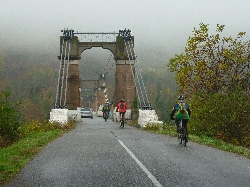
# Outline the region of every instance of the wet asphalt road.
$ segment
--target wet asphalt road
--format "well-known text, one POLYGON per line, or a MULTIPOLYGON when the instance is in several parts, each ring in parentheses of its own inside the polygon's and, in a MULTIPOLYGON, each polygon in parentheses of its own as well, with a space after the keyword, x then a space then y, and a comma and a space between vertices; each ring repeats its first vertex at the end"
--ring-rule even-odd
POLYGON ((177 143, 177 138, 159 135, 144 131, 125 125, 124 129, 120 128, 118 123, 114 123, 109 119, 106 123, 102 117, 94 117, 94 119, 83 119, 83 122, 79 123, 76 128, 48 145, 32 160, 21 170, 19 175, 5 186, 17 187, 15 186, 26 187, 78 186, 95 187, 116 187, 139 186, 143 187, 160 186, 167 186, 171 187, 175 186, 216 187, 245 187, 250 186, 250 160, 246 158, 209 147, 189 142, 186 148, 177 143))

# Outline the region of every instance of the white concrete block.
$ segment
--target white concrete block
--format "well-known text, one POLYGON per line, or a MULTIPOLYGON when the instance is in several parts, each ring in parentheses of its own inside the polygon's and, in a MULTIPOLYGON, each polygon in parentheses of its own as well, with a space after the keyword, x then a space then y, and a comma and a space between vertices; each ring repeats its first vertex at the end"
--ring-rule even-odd
POLYGON ((156 110, 143 110, 139 109, 139 113, 138 124, 142 127, 146 127, 146 125, 155 123, 158 124, 162 125, 163 123, 162 121, 158 121, 158 117, 155 111, 156 110))
POLYGON ((80 110, 76 110, 60 109, 52 109, 50 113, 50 120, 48 121, 53 122, 57 122, 63 125, 68 122, 69 118, 73 119, 80 122, 81 118, 80 110))
POLYGON ((50 120, 48 121, 53 122, 57 122, 61 124, 61 125, 65 125, 63 124, 67 123, 68 119, 68 109, 52 109, 50 113, 50 120))

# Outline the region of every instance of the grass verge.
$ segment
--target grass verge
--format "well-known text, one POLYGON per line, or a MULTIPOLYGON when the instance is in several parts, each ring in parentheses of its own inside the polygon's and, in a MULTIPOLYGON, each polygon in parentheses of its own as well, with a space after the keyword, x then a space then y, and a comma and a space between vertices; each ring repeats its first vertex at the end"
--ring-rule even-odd
MULTIPOLYGON (((250 149, 245 147, 239 146, 238 146, 224 142, 220 140, 205 136, 197 136, 190 134, 188 135, 190 141, 205 145, 209 146, 225 151, 237 154, 243 156, 250 159, 250 149)), ((166 134, 172 136, 177 137, 176 128, 175 126, 171 125, 164 125, 164 127, 153 132, 155 132, 161 134, 166 134)), ((152 131, 151 129, 150 131, 152 131)))
POLYGON ((59 137, 62 136, 62 135, 75 127, 75 124, 70 124, 72 125, 67 128, 69 129, 59 129, 61 128, 48 130, 43 131, 33 132, 29 134, 12 145, 4 148, 0 148, 0 185, 5 183, 12 178, 15 177, 22 167, 28 162, 45 146, 50 142, 59 137))

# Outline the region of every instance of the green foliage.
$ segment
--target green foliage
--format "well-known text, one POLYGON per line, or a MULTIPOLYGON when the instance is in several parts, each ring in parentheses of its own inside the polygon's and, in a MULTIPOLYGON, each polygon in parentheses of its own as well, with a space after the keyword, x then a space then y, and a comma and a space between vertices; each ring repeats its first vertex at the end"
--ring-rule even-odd
POLYGON ((26 122, 23 124, 22 124, 18 130, 21 138, 23 138, 35 132, 39 132, 44 131, 44 130, 40 122, 34 121, 29 121, 31 122, 26 122))
POLYGON ((0 149, 0 184, 2 184, 10 178, 15 176, 17 172, 19 172, 22 167, 41 150, 42 147, 55 138, 59 137, 62 133, 61 131, 57 130, 53 131, 41 132, 36 132, 26 137, 15 143, 11 146, 4 148, 0 149))
POLYGON ((9 50, 2 48, 0 50, 0 76, 0 89, 5 90, 9 90, 12 94, 8 99, 10 103, 14 103, 18 101, 26 102, 22 104, 23 109, 19 111, 23 120, 36 120, 38 119, 43 120, 48 117, 50 111, 54 103, 54 98, 56 90, 55 88, 56 84, 56 79, 58 76, 58 68, 57 63, 53 63, 58 61, 57 58, 51 59, 43 58, 50 56, 47 51, 46 54, 36 53, 31 53, 24 48, 20 48, 16 50, 9 50))
POLYGON ((60 123, 54 122, 52 123, 48 121, 46 122, 34 121, 30 121, 26 122, 23 124, 21 126, 18 130, 19 133, 21 138, 25 138, 26 137, 33 133, 38 132, 43 132, 57 130, 69 130, 74 128, 75 127, 75 123, 73 120, 69 120, 65 125, 61 125, 60 123))
POLYGON ((228 93, 220 93, 201 95, 196 94, 192 99, 191 103, 193 110, 191 115, 192 119, 190 125, 190 132, 194 134, 199 136, 203 135, 216 138, 232 144, 241 146, 250 147, 250 130, 249 126, 250 122, 249 110, 250 106, 250 96, 244 92, 240 90, 236 90, 228 93))
POLYGON ((176 80, 180 87, 180 92, 185 94, 186 96, 191 97, 195 92, 211 93, 215 93, 219 91, 229 91, 234 90, 237 85, 245 89, 247 88, 250 77, 249 54, 248 49, 249 41, 243 41, 245 32, 239 32, 235 40, 231 37, 221 37, 220 34, 224 29, 224 25, 217 25, 216 35, 208 35, 209 30, 208 25, 201 23, 199 29, 194 28, 193 36, 188 38, 186 49, 185 47, 185 52, 179 55, 175 55, 175 58, 171 58, 168 66, 170 71, 175 72, 176 80))
POLYGON ((250 68, 249 64, 250 56, 248 49, 249 41, 243 41, 245 32, 239 32, 235 40, 231 37, 221 37, 220 34, 224 29, 224 25, 217 25, 216 35, 209 35, 208 25, 201 23, 199 29, 194 28, 193 35, 188 39, 185 52, 172 58, 168 66, 170 71, 175 72, 175 78, 180 87, 179 92, 183 94, 191 100, 192 113, 190 122, 191 132, 197 135, 204 135, 217 138, 236 145, 250 146, 249 140, 250 140, 249 130, 250 118, 247 111, 250 106, 249 90, 250 68))
POLYGON ((16 110, 15 110, 13 106, 12 107, 7 98, 11 95, 10 92, 6 92, 2 91, 1 93, 0 91, 0 147, 8 146, 10 144, 14 141, 16 141, 19 137, 18 128, 20 127, 19 116, 19 112, 16 110))
POLYGON ((0 149, 0 184, 2 184, 10 178, 16 175, 17 172, 34 156, 40 151, 42 147, 54 139, 60 136, 69 130, 75 128, 75 121, 68 121, 63 127, 58 123, 41 122, 35 121, 31 121, 23 124, 18 130, 21 136, 19 140, 10 146, 6 147, 0 149))
POLYGON ((177 86, 174 80, 174 74, 170 72, 166 69, 166 65, 162 64, 160 65, 155 63, 161 61, 161 59, 157 59, 156 61, 153 61, 151 66, 145 67, 144 66, 143 74, 142 76, 146 84, 145 85, 149 100, 151 103, 153 110, 155 110, 158 116, 159 120, 163 121, 165 122, 170 120, 169 115, 173 104, 174 104, 176 96, 174 96, 173 91, 174 93, 177 88, 177 86))
POLYGON ((173 125, 171 121, 170 123, 165 123, 163 124, 163 128, 161 132, 159 133, 164 134, 166 134, 172 136, 176 136, 177 135, 176 132, 176 126, 174 123, 173 125))
POLYGON ((154 124, 147 124, 146 127, 143 128, 144 130, 157 131, 161 129, 161 125, 156 123, 152 123, 154 124))
POLYGON ((156 94, 155 102, 156 110, 157 114, 160 119, 161 120, 165 122, 169 121, 170 119, 170 115, 171 103, 172 105, 174 101, 169 88, 162 89, 162 88, 164 85, 165 84, 161 85, 159 84, 157 85, 156 94))

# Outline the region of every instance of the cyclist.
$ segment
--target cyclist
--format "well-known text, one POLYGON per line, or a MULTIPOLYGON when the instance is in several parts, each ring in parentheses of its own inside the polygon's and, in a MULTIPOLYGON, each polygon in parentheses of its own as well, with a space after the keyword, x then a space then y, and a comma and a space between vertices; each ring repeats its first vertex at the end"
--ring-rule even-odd
POLYGON ((188 134, 187 124, 191 114, 191 112, 190 108, 188 104, 184 102, 184 96, 180 95, 178 98, 178 103, 174 105, 174 106, 170 115, 170 118, 171 120, 175 120, 175 123, 177 128, 177 132, 179 132, 179 126, 181 119, 182 121, 182 125, 185 130, 186 128, 187 136, 188 134))
POLYGON ((107 101, 106 103, 103 107, 102 109, 103 115, 104 120, 106 116, 107 114, 107 119, 109 117, 109 113, 110 109, 109 104, 107 101))
POLYGON ((125 120, 125 115, 127 108, 127 106, 124 99, 121 99, 119 104, 118 102, 118 104, 116 110, 117 113, 119 110, 119 122, 121 122, 120 116, 122 115, 122 118, 124 122, 125 120))

